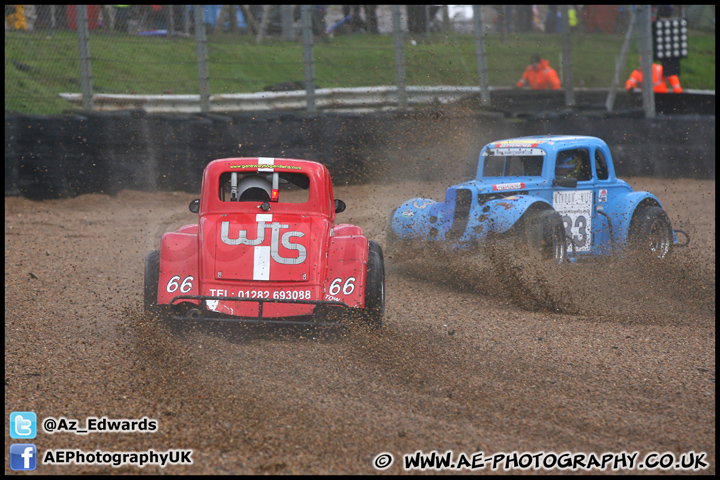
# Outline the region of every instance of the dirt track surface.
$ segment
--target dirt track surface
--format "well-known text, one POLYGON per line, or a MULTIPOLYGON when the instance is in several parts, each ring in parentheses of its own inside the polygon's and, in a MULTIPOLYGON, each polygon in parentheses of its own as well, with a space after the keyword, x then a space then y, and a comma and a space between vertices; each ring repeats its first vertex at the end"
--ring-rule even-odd
MULTIPOLYGON (((38 419, 66 417, 84 422, 88 416, 133 419, 147 417, 159 420, 158 433, 39 434, 35 441, 41 456, 49 448, 114 451, 192 449, 194 465, 169 467, 39 466, 36 473, 373 474, 373 456, 390 451, 396 460, 386 473, 401 473, 401 455, 417 451, 496 452, 651 452, 707 452, 708 473, 715 473, 715 181, 628 179, 635 189, 646 189, 660 197, 675 227, 687 229, 693 241, 661 266, 610 263, 573 266, 538 279, 521 274, 512 278, 469 268, 470 259, 435 259, 431 254, 403 260, 386 256, 387 326, 383 333, 256 329, 205 329, 174 336, 141 314, 144 255, 157 247, 161 233, 195 220, 186 208, 193 194, 124 192, 115 197, 88 195, 66 200, 35 202, 15 197, 5 198, 5 419, 14 411, 36 411, 38 419)), ((336 195, 349 205, 338 221, 362 225, 366 235, 384 245, 388 212, 407 198, 421 196, 440 199, 449 181, 336 187, 336 195)), ((11 473, 7 447, 4 473, 11 473)), ((14 442, 6 431, 6 447, 14 442)))

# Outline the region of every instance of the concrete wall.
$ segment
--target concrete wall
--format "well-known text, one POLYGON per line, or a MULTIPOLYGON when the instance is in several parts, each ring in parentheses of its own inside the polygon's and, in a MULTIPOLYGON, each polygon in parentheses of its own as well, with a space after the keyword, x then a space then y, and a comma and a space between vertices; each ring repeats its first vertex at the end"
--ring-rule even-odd
POLYGON ((232 156, 264 156, 301 158, 319 161, 329 166, 336 184, 443 178, 453 181, 474 174, 479 149, 489 141, 523 135, 550 134, 594 135, 604 139, 610 146, 619 176, 643 176, 715 178, 715 115, 674 115, 646 121, 636 109, 610 115, 557 110, 510 117, 498 112, 482 111, 459 104, 452 107, 429 108, 421 111, 362 114, 322 114, 150 115, 142 111, 98 112, 45 116, 5 114, 5 195, 22 195, 32 199, 61 198, 87 193, 116 194, 120 189, 199 191, 203 168, 210 160, 232 156))

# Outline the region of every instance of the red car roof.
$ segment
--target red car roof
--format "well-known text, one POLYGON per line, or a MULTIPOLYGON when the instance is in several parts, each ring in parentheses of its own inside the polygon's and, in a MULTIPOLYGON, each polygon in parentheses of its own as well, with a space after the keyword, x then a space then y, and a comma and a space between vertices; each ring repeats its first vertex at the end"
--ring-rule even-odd
POLYGON ((220 175, 227 172, 251 172, 266 173, 281 172, 300 173, 306 175, 310 181, 308 202, 301 204, 288 205, 279 204, 273 205, 273 209, 289 210, 301 208, 305 213, 313 213, 326 215, 334 219, 333 196, 329 170, 322 164, 317 162, 299 159, 264 157, 238 157, 232 158, 217 159, 208 164, 204 172, 199 214, 212 213, 218 213, 250 208, 247 204, 221 201, 218 194, 220 186, 220 175))

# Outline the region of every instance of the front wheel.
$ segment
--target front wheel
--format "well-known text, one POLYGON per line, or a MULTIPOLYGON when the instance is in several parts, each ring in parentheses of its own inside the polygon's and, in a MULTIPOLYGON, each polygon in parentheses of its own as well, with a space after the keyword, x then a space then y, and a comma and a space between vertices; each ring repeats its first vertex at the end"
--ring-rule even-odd
POLYGON ((559 214, 554 209, 537 212, 524 220, 525 236, 529 250, 539 256, 542 261, 551 261, 558 264, 562 263, 566 260, 567 252, 567 242, 565 236, 565 232, 562 220, 559 214))
POLYGON ((528 210, 514 227, 492 242, 489 252, 495 275, 504 284, 503 293, 508 294, 522 306, 533 310, 540 309, 552 311, 564 311, 567 305, 563 296, 567 289, 564 278, 563 272, 567 258, 567 242, 561 216, 554 210, 528 210))
POLYGON ((671 225, 666 213, 663 209, 657 206, 653 206, 643 208, 637 212, 633 220, 629 233, 629 248, 631 252, 652 258, 662 259, 667 257, 671 251, 673 240, 673 235, 671 225))

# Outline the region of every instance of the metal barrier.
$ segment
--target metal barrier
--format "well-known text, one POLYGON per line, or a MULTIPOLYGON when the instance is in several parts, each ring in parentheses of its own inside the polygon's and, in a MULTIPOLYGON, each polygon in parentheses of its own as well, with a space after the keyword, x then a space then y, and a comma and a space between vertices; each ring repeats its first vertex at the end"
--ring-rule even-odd
MULTIPOLYGON (((315 91, 315 105, 318 110, 357 113, 400 110, 398 87, 393 86, 320 89, 315 91)), ((292 91, 210 95, 210 112, 294 112, 307 111, 307 98, 305 89, 292 91)), ((201 112, 200 95, 191 95, 94 94, 93 99, 94 109, 100 111, 114 111, 130 109, 140 109, 150 113, 167 113, 190 114, 201 112)), ((504 87, 488 88, 495 93, 490 106, 517 112, 551 110, 561 111, 565 106, 561 101, 562 91, 519 91, 504 87)), ((480 88, 471 86, 410 86, 405 88, 408 108, 433 104, 446 104, 481 94, 480 88)), ((688 90, 681 95, 656 95, 659 112, 671 114, 685 113, 714 114, 714 91, 688 90), (678 108, 677 102, 692 104, 691 108, 678 108), (667 108, 662 107, 667 103, 672 104, 667 108)), ((576 89, 577 103, 585 108, 593 106, 600 110, 607 93, 607 89, 576 89)), ((635 95, 623 92, 619 92, 618 110, 642 107, 635 95)), ((82 106, 82 95, 78 93, 60 93, 61 97, 75 106, 82 106)))
MULTIPOLYGON (((315 90, 315 105, 319 110, 350 111, 356 112, 386 110, 394 110, 400 108, 397 86, 380 86, 376 87, 332 88, 315 90)), ((220 112, 305 111, 307 107, 307 98, 305 89, 281 92, 266 92, 210 95, 210 112, 220 112)), ((142 109, 150 113, 201 113, 200 95, 141 95, 119 94, 93 94, 93 105, 95 110, 108 111, 127 109, 142 109)), ((406 86, 407 102, 409 106, 435 103, 449 103, 471 94, 480 92, 480 87, 431 86, 406 86)), ((61 97, 76 106, 82 106, 82 93, 60 93, 61 97)))

